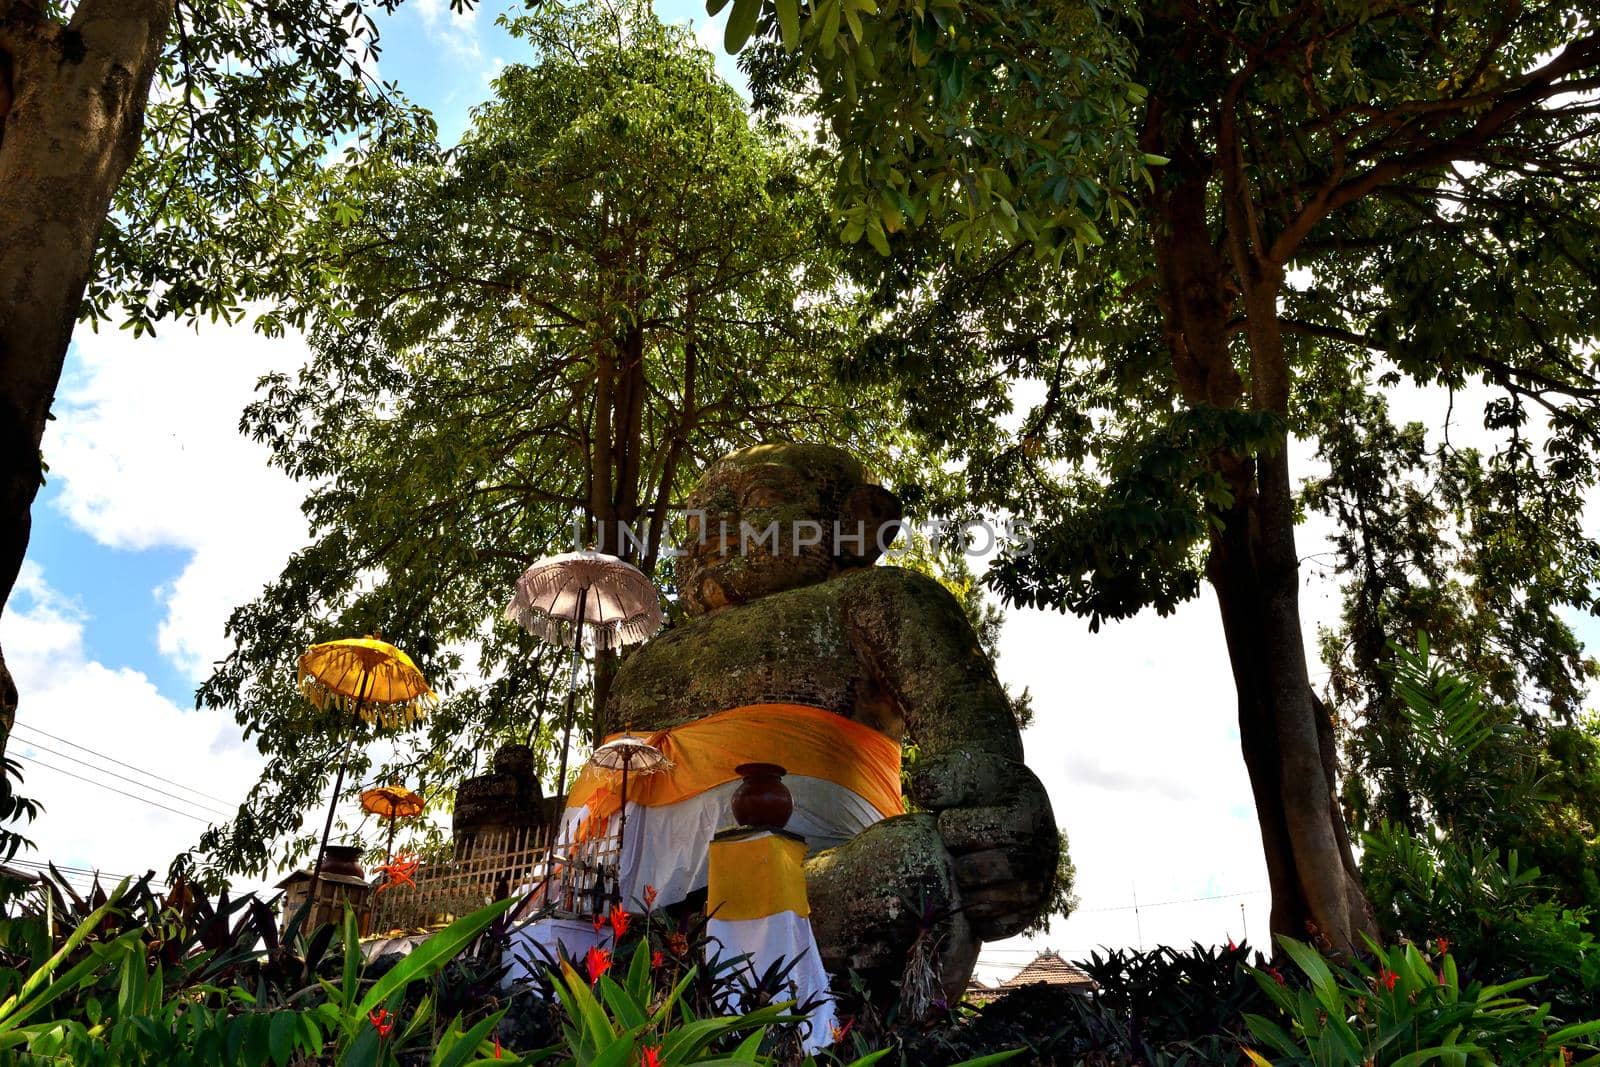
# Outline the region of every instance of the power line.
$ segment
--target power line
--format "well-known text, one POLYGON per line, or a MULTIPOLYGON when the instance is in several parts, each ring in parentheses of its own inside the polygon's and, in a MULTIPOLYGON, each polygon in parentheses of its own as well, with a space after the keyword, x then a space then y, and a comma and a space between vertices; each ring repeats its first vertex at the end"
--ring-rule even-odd
POLYGON ((149 799, 108 785, 104 783, 43 762, 23 754, 18 754, 19 758, 43 768, 62 773, 79 780, 119 794, 198 822, 209 825, 210 821, 188 812, 182 811, 149 799))
MULTIPOLYGON (((135 882, 139 881, 139 876, 115 874, 110 872, 35 861, 14 859, 7 865, 30 868, 42 872, 48 871, 53 867, 55 872, 66 881, 79 883, 84 886, 92 886, 96 880, 106 879, 116 884, 124 880, 135 882)), ((169 883, 158 881, 152 877, 148 884, 151 888, 170 889, 169 883)))
POLYGON ((29 747, 49 753, 101 774, 107 775, 136 786, 214 814, 221 818, 229 818, 231 813, 202 804, 190 797, 181 796, 144 782, 92 764, 78 757, 52 749, 40 743, 23 738, 22 742, 29 747))
POLYGON ((17 722, 16 727, 32 731, 105 760, 205 798, 228 807, 230 802, 209 794, 120 760, 44 730, 26 722, 17 722))
POLYGON ((1242 896, 1267 894, 1271 890, 1257 890, 1213 895, 1123 906, 1088 909, 1077 909, 1071 914, 1085 914, 1141 910, 1157 907, 1216 900, 1230 899, 1242 896))

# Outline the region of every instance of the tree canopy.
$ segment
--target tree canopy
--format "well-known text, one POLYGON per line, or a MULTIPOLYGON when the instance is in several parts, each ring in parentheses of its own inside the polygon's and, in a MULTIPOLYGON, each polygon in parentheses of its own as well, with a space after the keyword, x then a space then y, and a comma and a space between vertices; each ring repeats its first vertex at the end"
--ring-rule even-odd
MULTIPOLYGON (((1340 554, 1357 600, 1399 596, 1364 580, 1374 529, 1397 539, 1410 584, 1430 568, 1458 583, 1451 610, 1472 620, 1455 634, 1501 665, 1504 685, 1537 684, 1560 706, 1586 671, 1559 611, 1593 609, 1595 549, 1575 520, 1593 474, 1597 419, 1592 324, 1597 319, 1600 37, 1584 4, 1187 3, 886 2, 737 0, 728 45, 759 38, 745 59, 765 106, 815 109, 836 152, 834 211, 843 238, 871 243, 885 259, 859 258, 883 316, 854 369, 862 379, 895 382, 918 418, 965 466, 969 501, 1037 517, 1036 551, 990 573, 1013 601, 1057 606, 1096 620, 1174 606, 1208 581, 1217 593, 1239 696, 1240 727, 1273 885, 1273 929, 1353 947, 1371 924, 1338 805, 1333 721, 1313 695, 1298 604, 1297 520, 1303 506, 1325 507, 1343 526, 1340 554), (1455 392, 1480 383, 1497 394, 1484 411, 1488 451, 1420 454, 1416 431, 1383 427, 1377 395, 1403 382, 1455 392), (1301 494, 1289 465, 1294 440, 1317 446, 1332 471, 1301 494), (1383 500, 1421 496, 1436 477, 1447 489, 1387 523, 1383 500), (1016 430, 1001 422, 1018 404, 1026 410, 1016 430), (1403 438, 1402 459, 1387 462, 1383 450, 1403 438)), ((1399 613, 1379 614, 1380 632, 1402 624, 1399 613)))
MULTIPOLYGON (((579 538, 654 570, 686 478, 711 457, 766 438, 831 436, 879 457, 894 443, 894 425, 867 393, 845 404, 830 370, 855 328, 817 180, 784 133, 755 125, 684 29, 662 26, 643 3, 587 9, 549 6, 509 24, 532 47, 532 59, 505 69, 459 144, 446 149, 421 135, 391 141, 328 173, 298 253, 323 279, 281 318, 306 327, 314 357, 299 375, 269 378, 244 427, 271 444, 276 463, 306 483, 315 539, 260 597, 229 621, 236 648, 199 693, 206 704, 233 708, 270 763, 233 825, 208 834, 202 846, 231 871, 261 870, 315 802, 348 729, 310 714, 287 683, 296 653, 312 640, 376 629, 411 652, 445 698, 420 733, 358 755, 352 780, 401 775, 440 800, 494 742, 532 738, 543 760, 566 681, 557 657, 499 614, 520 571, 542 554, 572 547, 574 515, 583 517, 579 538)), ((289 858, 308 843, 301 836, 283 844, 289 858)))

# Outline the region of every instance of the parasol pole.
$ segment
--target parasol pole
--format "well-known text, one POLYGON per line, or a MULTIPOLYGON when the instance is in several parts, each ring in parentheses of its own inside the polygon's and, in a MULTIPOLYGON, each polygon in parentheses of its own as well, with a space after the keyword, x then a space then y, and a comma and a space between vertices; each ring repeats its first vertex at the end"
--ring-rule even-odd
MULTIPOLYGON (((562 746, 556 790, 557 794, 564 797, 566 792, 566 776, 568 764, 570 738, 574 723, 579 670, 582 660, 582 636, 585 617, 588 586, 582 586, 579 590, 568 696, 562 746)), ((559 822, 560 814, 559 809, 555 817, 559 822)))
MULTIPOLYGON (((314 908, 326 846, 329 837, 346 768, 355 740, 355 731, 353 729, 340 760, 329 810, 320 842, 308 892, 308 907, 314 908)), ((355 710, 358 730, 360 719, 360 709, 370 689, 372 678, 370 669, 366 669, 358 691, 361 695, 357 699, 355 710)))
POLYGON ((388 840, 386 845, 387 861, 391 865, 394 861, 393 844, 396 831, 396 816, 392 810, 388 820, 389 824, 388 840))
POLYGON ((627 801, 628 771, 632 753, 626 750, 623 752, 622 767, 620 819, 617 858, 618 884, 619 894, 621 890, 621 878, 623 866, 623 846, 625 841, 627 801))

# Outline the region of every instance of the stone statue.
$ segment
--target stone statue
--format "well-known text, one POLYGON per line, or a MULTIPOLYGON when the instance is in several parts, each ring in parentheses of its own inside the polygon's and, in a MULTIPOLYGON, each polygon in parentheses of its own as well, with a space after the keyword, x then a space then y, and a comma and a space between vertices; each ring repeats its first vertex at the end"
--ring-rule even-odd
POLYGON ((869 481, 861 464, 839 448, 774 443, 749 448, 714 462, 692 492, 685 555, 678 560, 678 586, 687 618, 623 659, 609 695, 607 722, 645 732, 669 730, 731 708, 772 703, 824 709, 917 748, 908 794, 917 811, 876 821, 837 846, 814 852, 805 864, 812 923, 825 966, 835 975, 854 969, 884 987, 897 980, 920 933, 936 946, 940 981, 953 1004, 970 976, 980 942, 1015 935, 1046 906, 1056 866, 1058 835, 1046 791, 1026 765, 1010 703, 957 600, 932 578, 894 566, 872 567, 901 518, 899 500, 869 481))

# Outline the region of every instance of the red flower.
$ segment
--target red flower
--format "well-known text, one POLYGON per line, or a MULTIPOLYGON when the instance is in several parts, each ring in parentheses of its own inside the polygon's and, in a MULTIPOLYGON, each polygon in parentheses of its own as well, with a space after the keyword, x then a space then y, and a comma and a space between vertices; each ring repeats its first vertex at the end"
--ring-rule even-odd
POLYGON ((1230 937, 1228 941, 1227 947, 1229 951, 1233 951, 1237 950, 1237 946, 1233 939, 1230 937))
POLYGON ((369 1020, 380 1035, 380 1039, 386 1038, 394 1026, 390 1013, 385 1009, 379 1009, 369 1013, 369 1020))
POLYGON ((606 924, 606 917, 601 914, 596 914, 592 919, 593 928, 595 933, 598 934, 603 930, 606 924))
POLYGON ((642 1050, 640 1062, 640 1067, 661 1067, 660 1050, 660 1046, 647 1046, 642 1050))
POLYGON ((853 1026, 853 1018, 846 1017, 842 1023, 836 1022, 831 1025, 830 1030, 831 1043, 837 1043, 843 1040, 849 1033, 853 1026))
POLYGON ((389 863, 377 866, 377 870, 385 875, 385 879, 379 886, 374 895, 388 889, 406 885, 417 888, 413 876, 421 866, 420 861, 403 852, 389 863))
POLYGON ((1385 968, 1381 968, 1376 982, 1382 984, 1386 991, 1392 991, 1396 983, 1398 977, 1396 973, 1385 968))
POLYGON ((1268 974, 1280 985, 1285 985, 1287 982, 1279 970, 1273 967, 1268 967, 1268 974))
POLYGON ((651 969, 658 969, 662 967, 664 962, 664 955, 661 950, 656 950, 651 954, 651 969))
POLYGON ((610 951, 591 946, 586 956, 586 967, 591 985, 597 982, 599 977, 606 973, 610 968, 612 963, 610 951))
POLYGON ((1438 948, 1438 952, 1443 955, 1448 953, 1450 944, 1448 938, 1440 937, 1437 942, 1438 948))
POLYGON ((494 1034, 494 1050, 495 1054, 494 1058, 498 1060, 502 1058, 502 1051, 501 1042, 497 1030, 494 1034))
POLYGON ((643 901, 647 908, 652 907, 658 895, 656 888, 652 884, 647 884, 643 891, 643 901))
POLYGON ((617 904, 613 906, 610 912, 610 923, 614 932, 615 938, 619 939, 626 933, 631 917, 621 905, 617 904))

